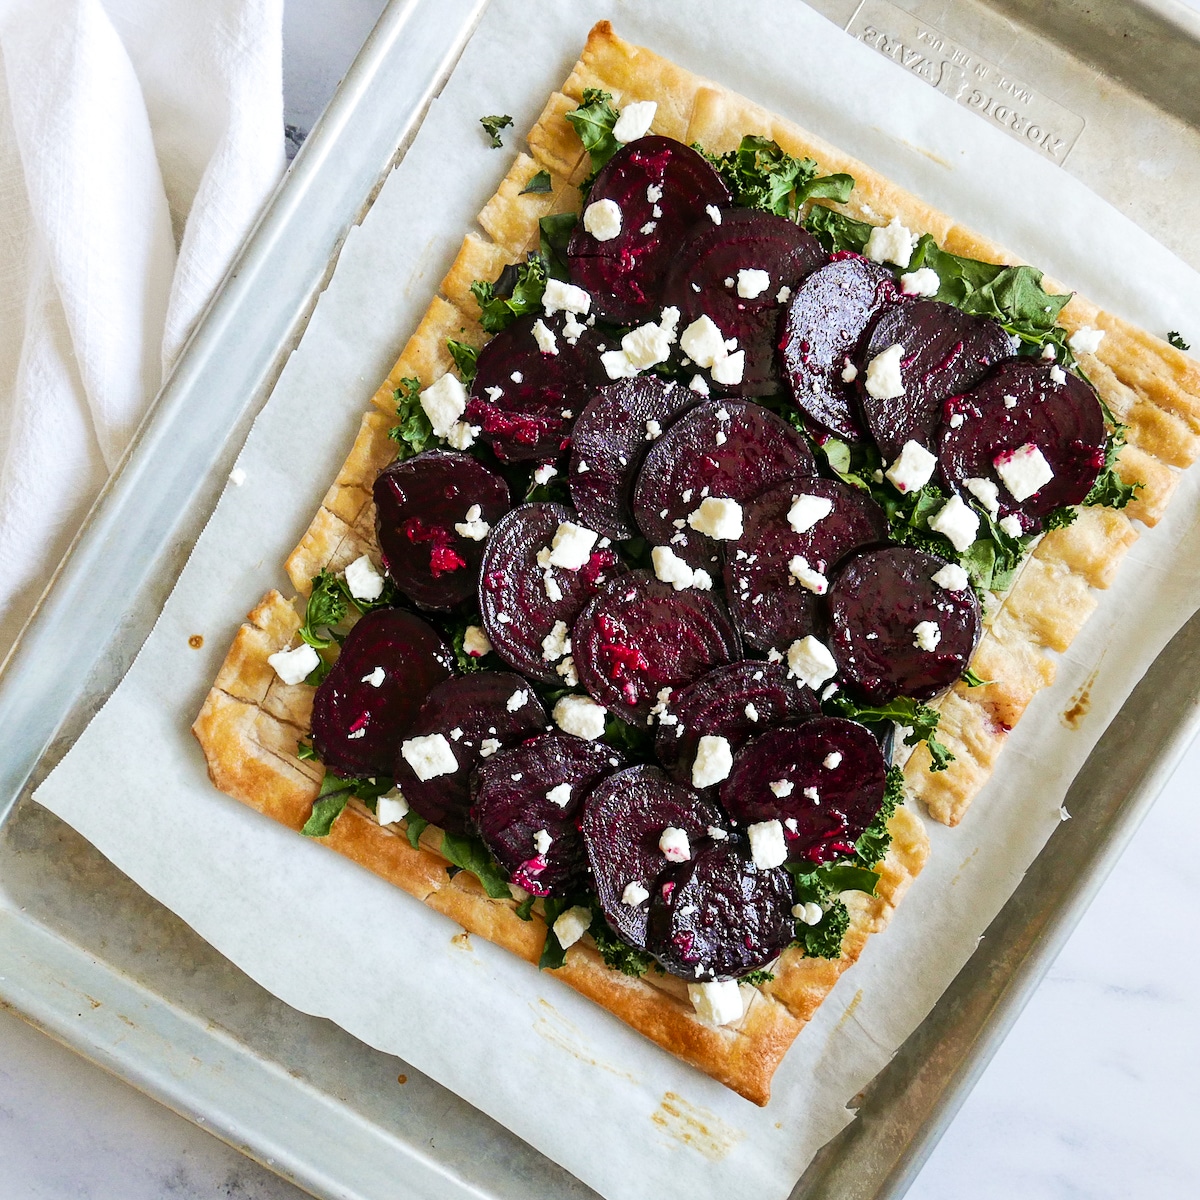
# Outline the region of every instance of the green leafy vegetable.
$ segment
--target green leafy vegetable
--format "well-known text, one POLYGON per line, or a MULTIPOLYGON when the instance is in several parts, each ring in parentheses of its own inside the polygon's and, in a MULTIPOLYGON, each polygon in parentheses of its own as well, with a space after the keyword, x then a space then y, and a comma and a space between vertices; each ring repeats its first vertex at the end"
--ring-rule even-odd
POLYGON ((516 916, 520 919, 527 922, 531 921, 532 917, 532 910, 536 897, 532 895, 527 895, 526 898, 519 903, 514 910, 516 916))
POLYGON ((1067 527, 1073 524, 1078 518, 1078 509, 1072 506, 1064 506, 1053 510, 1042 519, 1042 525, 1045 532, 1067 527))
POLYGON ((483 842, 477 838, 445 833, 439 852, 454 865, 476 876, 490 898, 512 898, 508 883, 483 842))
POLYGON ((546 260, 539 254, 530 254, 526 263, 510 265, 495 283, 475 280, 470 289, 481 310, 481 324, 486 332, 495 333, 507 328, 516 318, 540 307, 548 273, 546 260))
POLYGON ((1082 503, 1087 506, 1099 506, 1120 509, 1128 505, 1135 497, 1138 490, 1144 485, 1140 482, 1125 484, 1115 470, 1116 461, 1125 443, 1126 426, 1117 422, 1107 438, 1104 465, 1095 482, 1082 503))
POLYGON ((405 820, 405 829, 408 840, 413 849, 418 849, 421 834, 429 824, 427 820, 410 811, 405 820))
POLYGON ((571 906, 569 901, 547 897, 543 900, 544 918, 547 929, 545 942, 539 961, 539 969, 557 969, 564 965, 566 953, 554 931, 553 926, 558 917, 571 906))
POLYGON ((500 133, 502 129, 513 126, 513 118, 508 115, 490 115, 479 118, 481 125, 490 138, 490 147, 495 148, 502 148, 503 142, 500 133))
POLYGON ((589 931, 604 961, 610 968, 632 977, 641 977, 655 961, 652 956, 627 944, 614 933, 608 925, 602 913, 597 907, 593 907, 593 918, 589 931))
POLYGON ((398 444, 397 459, 402 460, 423 452, 434 438, 430 421, 420 404, 419 394, 421 389, 420 380, 413 378, 403 378, 395 392, 399 422, 389 430, 389 437, 398 444))
POLYGON ((549 193, 552 189, 552 178, 548 171, 540 170, 528 180, 519 195, 549 193))
POLYGON ((319 761, 315 750, 311 744, 301 741, 297 745, 296 755, 298 759, 304 761, 306 760, 319 761))
POLYGON ((1178 350, 1191 350, 1191 342, 1185 342, 1181 336, 1178 329, 1172 329, 1167 335, 1167 341, 1178 350))
POLYGON ((478 350, 468 344, 452 339, 447 339, 447 347, 464 383, 470 384, 476 375, 478 350))
POLYGON ((550 277, 565 282, 569 282, 569 270, 566 258, 567 248, 577 221, 577 215, 569 211, 544 217, 539 220, 539 248, 541 256, 546 262, 550 277))
POLYGON ((467 653, 464 648, 465 635, 469 624, 480 625, 480 619, 476 613, 468 617, 453 617, 443 623, 443 631, 448 633, 450 641, 460 672, 468 673, 484 669, 486 656, 477 657, 467 653))
POLYGON ((809 212, 804 222, 805 227, 818 238, 827 251, 834 253, 849 251, 862 253, 874 227, 868 223, 859 221, 820 205, 815 205, 809 212))
POLYGON ((813 926, 797 925, 797 939, 809 957, 828 959, 836 959, 840 957, 844 937, 849 927, 849 913, 844 903, 840 900, 832 902, 819 923, 813 926))
POLYGON ((697 144, 693 147, 706 158, 722 176, 739 206, 764 210, 785 217, 794 217, 806 199, 820 197, 842 202, 848 200, 855 182, 851 175, 841 174, 817 177, 818 165, 812 158, 799 159, 784 151, 774 140, 755 135, 744 136, 737 149, 723 154, 710 154, 697 144))
POLYGON ((373 801, 393 786, 393 781, 362 778, 342 777, 328 770, 324 777, 310 816, 300 832, 308 837, 324 837, 328 835, 335 820, 343 811, 351 796, 357 796, 365 802, 373 801))
POLYGON ((304 684, 316 688, 322 684, 332 670, 333 664, 328 658, 322 656, 316 667, 304 678, 304 684))
MULTIPOLYGON (((887 771, 884 795, 880 808, 871 822, 855 843, 855 859, 874 875, 874 868, 884 859, 891 844, 891 836, 888 830, 888 824, 904 797, 904 782, 902 770, 896 766, 890 766, 887 771)), ((874 886, 869 888, 860 884, 851 883, 846 885, 874 894, 874 886)))
POLYGON ((909 697, 898 697, 881 706, 858 705, 847 697, 835 694, 825 705, 834 713, 867 724, 891 721, 909 728, 910 732, 905 738, 905 745, 914 746, 922 741, 926 742, 932 759, 931 771, 943 770, 955 758, 944 745, 937 740, 936 731, 940 716, 936 710, 909 697))
POLYGON ((816 177, 797 190, 796 197, 797 207, 805 201, 811 199, 828 199, 838 203, 848 203, 856 181, 853 176, 845 173, 836 173, 830 175, 816 177))
POLYGON ((747 984, 753 986, 759 986, 773 981, 775 977, 774 973, 767 970, 757 970, 748 973, 738 979, 739 984, 747 984))
POLYGON ((968 668, 961 678, 970 688, 990 686, 996 682, 993 680, 986 680, 982 678, 972 669, 968 668))
POLYGON ((313 579, 312 589, 306 605, 305 620, 298 633, 304 642, 318 650, 326 649, 334 645, 337 639, 328 632, 337 627, 346 617, 351 602, 343 580, 336 574, 324 569, 313 579), (325 635, 319 633, 323 629, 327 631, 325 635))
POLYGON ((616 140, 613 131, 620 114, 612 104, 612 94, 600 89, 589 88, 584 90, 580 105, 573 111, 565 114, 566 120, 574 127, 590 157, 593 177, 620 148, 621 143, 616 140))
POLYGON ((630 724, 610 713, 606 718, 603 739, 605 743, 621 750, 634 759, 652 759, 655 736, 651 728, 630 724))

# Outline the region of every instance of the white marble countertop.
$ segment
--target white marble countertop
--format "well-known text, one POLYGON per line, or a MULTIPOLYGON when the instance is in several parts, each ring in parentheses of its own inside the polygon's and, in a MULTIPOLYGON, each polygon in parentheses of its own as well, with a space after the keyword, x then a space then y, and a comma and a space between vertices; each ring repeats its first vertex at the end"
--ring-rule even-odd
MULTIPOLYGON (((1072 1200, 1135 1200, 1196 1195, 1200 1170, 1200 1038, 1195 1024, 1200 984, 1200 930, 1193 917, 1200 881, 1200 864, 1191 853, 1183 866, 1164 848, 1200 846, 1200 741, 1189 754, 910 1191, 913 1200, 1072 1200)), ((0 1010, 0 1200, 213 1200, 291 1200, 303 1193, 215 1139, 42 1035, 0 1010)), ((285 21, 285 85, 288 123, 301 133, 310 127, 383 6, 383 0, 338 0, 334 22, 328 4, 288 0, 285 21)))

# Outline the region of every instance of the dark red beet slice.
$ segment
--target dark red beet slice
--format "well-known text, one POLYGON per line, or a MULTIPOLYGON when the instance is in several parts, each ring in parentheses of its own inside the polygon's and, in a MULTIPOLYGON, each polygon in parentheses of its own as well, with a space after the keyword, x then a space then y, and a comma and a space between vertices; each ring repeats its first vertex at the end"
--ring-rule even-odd
POLYGON ((709 841, 708 827, 724 829, 727 822, 718 809, 689 788, 673 783, 655 766, 636 766, 609 777, 593 790, 585 802, 580 826, 598 897, 610 926, 627 942, 644 950, 649 901, 633 905, 623 902, 624 891, 629 884, 637 883, 652 896, 661 876, 671 865, 658 845, 664 830, 670 826, 686 833, 693 851, 709 841))
POLYGON ((604 777, 626 765, 621 755, 609 745, 551 732, 488 758, 478 769, 471 816, 491 852, 517 885, 536 895, 560 895, 583 883, 587 867, 583 840, 577 828, 577 817, 586 796, 604 777), (570 795, 561 805, 547 793, 568 784, 570 795), (545 853, 538 852, 537 835, 542 829, 553 839, 545 853))
POLYGON ((789 566, 795 556, 803 557, 809 569, 828 577, 837 563, 850 551, 883 540, 889 532, 885 513, 865 492, 837 481, 814 478, 776 488, 749 502, 743 513, 744 536, 726 556, 724 572, 727 599, 732 614, 748 644, 764 651, 774 648, 784 651, 795 640, 818 631, 822 613, 818 595, 791 576, 789 566), (795 499, 802 495, 827 500, 833 503, 831 512, 804 533, 796 533, 787 519, 795 499))
POLYGON ((676 257, 663 294, 662 304, 678 306, 682 315, 679 325, 681 331, 702 315, 708 315, 726 338, 737 338, 738 348, 746 353, 742 383, 725 387, 713 383, 714 390, 740 396, 776 395, 781 389, 776 357, 784 304, 801 281, 828 260, 818 240, 795 221, 756 209, 724 209, 720 225, 704 219, 697 221, 686 244, 676 257), (754 298, 739 295, 739 270, 765 271, 769 277, 768 285, 754 298))
POLYGON ((782 823, 790 859, 820 863, 851 853, 855 843, 874 818, 884 799, 887 765, 877 740, 865 726, 843 718, 819 716, 800 725, 772 730, 747 743, 735 757, 733 769, 721 788, 721 799, 733 817, 746 826, 775 819, 782 823), (772 784, 787 794, 777 794, 772 784))
POLYGON ((813 457, 802 436, 782 419, 752 401, 707 402, 680 419, 649 449, 634 491, 634 512, 638 527, 652 546, 667 546, 694 567, 712 568, 719 560, 719 543, 691 528, 687 520, 707 496, 745 501, 778 484, 817 474, 813 457))
POLYGON ((976 386, 994 364, 1015 354, 1010 336, 994 320, 966 314, 952 305, 929 299, 890 305, 879 311, 857 354, 859 402, 869 431, 878 445, 885 464, 895 461, 907 441, 913 440, 935 454, 946 400, 976 386), (895 343, 904 347, 900 374, 906 393, 895 399, 876 399, 864 389, 868 363, 895 343))
POLYGON ((342 775, 362 777, 391 776, 398 747, 431 689, 452 674, 453 654, 430 625, 415 614, 399 609, 379 609, 362 617, 347 636, 334 667, 315 693, 311 727, 314 748, 326 766, 342 775))
POLYGON ((465 419, 482 430, 481 435, 502 462, 555 460, 567 449, 573 422, 590 392, 608 379, 600 361, 601 335, 587 326, 572 346, 564 333, 564 315, 547 317, 539 313, 524 315, 494 337, 480 350, 465 419), (557 354, 540 351, 532 330, 539 318, 555 334, 557 354))
POLYGON ((613 550, 596 545, 588 563, 576 571, 557 567, 543 568, 538 562, 538 553, 550 547, 561 522, 579 523, 575 513, 563 505, 541 503, 519 506, 498 522, 488 541, 480 574, 479 601, 483 627, 497 655, 527 676, 543 682, 561 684, 564 677, 556 671, 563 658, 545 659, 543 641, 561 620, 569 629, 577 616, 606 582, 625 571, 613 550))
POLYGON ((434 449, 390 466, 377 477, 373 489, 376 511, 376 529, 385 568, 400 589, 418 606, 433 609, 449 609, 474 595, 486 540, 461 536, 455 525, 466 523, 467 510, 478 504, 482 521, 492 526, 511 506, 507 483, 470 455, 434 449))
POLYGON ((860 439, 854 383, 843 379, 843 372, 853 356, 866 327, 878 311, 898 294, 892 272, 858 255, 846 255, 815 271, 795 290, 783 320, 780 348, 783 373, 796 406, 819 426, 847 439, 860 439))
POLYGON ((980 608, 972 588, 952 592, 932 582, 932 576, 947 564, 940 557, 916 548, 892 547, 859 553, 846 560, 828 592, 832 652, 839 668, 838 683, 868 703, 885 703, 899 694, 925 700, 953 684, 967 668, 980 634, 980 608), (940 635, 935 648, 929 651, 917 645, 916 626, 931 621, 940 635))
POLYGON ((713 670, 671 696, 665 713, 660 716, 655 755, 666 770, 679 782, 689 783, 699 741, 705 735, 726 737, 735 753, 749 739, 771 727, 800 720, 820 710, 812 689, 800 687, 782 665, 756 660, 746 660, 713 670))
POLYGON ((601 387, 579 415, 572 434, 572 450, 569 473, 570 495, 583 523, 612 539, 625 540, 637 535, 632 512, 632 492, 641 464, 655 437, 647 430, 647 422, 654 422, 664 431, 680 414, 701 402, 697 393, 651 374, 601 387))
POLYGON ((705 215, 706 205, 728 205, 731 195, 717 172, 701 155, 682 143, 665 137, 647 136, 620 149, 599 173, 588 196, 588 204, 611 199, 621 211, 621 233, 603 242, 586 231, 583 219, 577 223, 566 252, 572 281, 592 293, 592 313, 616 324, 636 324, 655 316, 667 270, 692 225, 705 215))
POLYGON ((979 387, 947 404, 947 420, 959 415, 965 419, 957 429, 947 424, 942 435, 941 464, 946 478, 968 503, 973 499, 964 482, 969 478, 982 478, 998 483, 999 516, 1017 515, 1026 533, 1040 528, 1041 519, 1057 507, 1082 503, 1104 464, 1105 432, 1103 413, 1091 386, 1067 372, 1059 383, 1050 376, 1054 368, 1038 360, 1022 359, 999 365, 979 387), (1055 475, 1038 491, 1019 504, 1001 481, 993 463, 998 456, 1028 444, 1037 445, 1055 475), (1009 407, 1006 396, 1017 402, 1009 407))
POLYGON ((795 923, 790 911, 794 902, 791 878, 783 868, 757 869, 739 838, 701 848, 693 857, 662 876, 651 901, 647 932, 647 948, 669 972, 692 981, 734 978, 761 967, 776 957, 793 940, 795 923))
POLYGON ((439 734, 445 737, 459 766, 456 771, 421 781, 400 752, 395 758, 395 781, 416 814, 449 832, 463 834, 469 832, 470 783, 473 769, 500 749, 547 730, 547 715, 534 691, 522 677, 513 673, 484 671, 450 678, 433 688, 405 738, 439 734))
POLYGON ((720 600, 710 593, 690 589, 678 592, 642 570, 611 580, 580 614, 571 629, 575 663, 580 682, 595 699, 631 723, 644 724, 664 687, 683 687, 711 669, 740 657, 738 637, 720 600))

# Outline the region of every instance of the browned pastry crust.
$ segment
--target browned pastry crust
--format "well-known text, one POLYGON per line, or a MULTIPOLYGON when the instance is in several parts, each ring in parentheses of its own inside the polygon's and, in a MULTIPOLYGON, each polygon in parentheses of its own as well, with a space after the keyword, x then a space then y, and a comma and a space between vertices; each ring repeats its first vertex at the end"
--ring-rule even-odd
MULTIPOLYGON (((878 224, 896 215, 910 228, 930 232, 947 250, 991 261, 1014 262, 1014 257, 828 144, 737 95, 619 39, 605 21, 593 28, 581 58, 560 92, 552 95, 527 140, 532 157, 521 154, 478 219, 485 236, 470 232, 433 302, 365 415, 353 449, 303 539, 285 565, 301 595, 321 568, 340 569, 365 552, 378 562, 370 485, 394 454, 387 434, 395 414, 395 390, 404 377, 428 386, 452 366, 445 342, 451 336, 478 346, 486 339, 468 286, 476 278, 490 279, 537 244, 540 217, 580 207, 577 186, 587 172, 586 154, 565 116, 589 86, 610 91, 618 105, 650 98, 658 105, 653 131, 723 152, 749 132, 773 137, 789 153, 814 157, 826 171, 849 171, 858 182, 846 213, 878 224), (552 174, 551 192, 520 196, 526 182, 540 168, 552 174)), ((990 774, 1005 739, 1035 695, 1054 680, 1053 652, 1068 647, 1137 535, 1133 518, 1152 526, 1163 513, 1181 469, 1200 451, 1200 366, 1165 343, 1075 296, 1062 315, 1065 327, 1093 326, 1107 331, 1098 353, 1082 363, 1113 412, 1130 427, 1119 473, 1145 486, 1125 512, 1084 508, 1074 524, 1042 538, 1011 590, 992 614, 972 666, 991 686, 969 689, 961 684, 940 700, 940 736, 956 756, 948 771, 933 774, 923 747, 905 767, 906 782, 935 819, 955 825, 990 774)), ((928 855, 928 838, 918 816, 901 806, 890 824, 893 839, 876 895, 846 894, 852 920, 840 960, 811 959, 794 949, 783 954, 772 981, 758 987, 738 1024, 714 1029, 697 1020, 681 980, 652 973, 639 980, 610 970, 587 938, 570 949, 556 976, 655 1042, 760 1105, 768 1101, 771 1076, 788 1047, 871 935, 882 927, 928 855)), ((267 655, 291 645, 300 623, 292 604, 271 591, 243 624, 194 727, 217 787, 295 830, 304 825, 319 787, 321 768, 296 757, 297 741, 307 733, 312 689, 282 684, 267 663, 267 655)), ((511 901, 489 899, 467 871, 448 876, 436 828, 425 829, 418 850, 395 828, 379 826, 368 809, 352 801, 325 839, 329 845, 474 932, 536 964, 546 934, 542 920, 520 921, 511 901)))

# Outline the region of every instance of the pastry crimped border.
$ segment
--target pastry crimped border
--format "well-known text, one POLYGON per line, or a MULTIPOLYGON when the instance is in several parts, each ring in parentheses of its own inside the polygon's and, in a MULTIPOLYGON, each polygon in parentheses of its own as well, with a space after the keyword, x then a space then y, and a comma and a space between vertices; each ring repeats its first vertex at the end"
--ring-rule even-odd
MULTIPOLYGON (((537 244, 539 218, 579 207, 578 187, 589 167, 583 150, 566 117, 588 86, 611 91, 617 104, 648 98, 659 103, 653 131, 722 152, 751 132, 772 137, 791 154, 815 157, 825 171, 849 171, 858 182, 846 213, 878 223, 896 216, 954 252, 1000 263, 1014 258, 830 145, 744 99, 618 38, 606 21, 593 28, 583 54, 560 93, 553 93, 527 140, 532 158, 521 153, 478 219, 486 237, 470 232, 425 315, 363 418, 353 449, 305 536, 285 564, 293 584, 303 596, 320 568, 340 569, 365 552, 378 559, 370 488, 375 476, 395 455, 387 433, 395 414, 395 390, 406 376, 427 387, 452 366, 444 340, 451 336, 476 346, 486 341, 468 285, 476 278, 490 279, 537 244), (522 196, 520 190, 538 168, 551 172, 552 192, 522 196)), ((923 747, 908 761, 905 779, 936 819, 955 825, 990 774, 1005 738, 1036 693, 1054 679, 1054 662, 1045 651, 1065 649, 1097 603, 1091 589, 1106 587, 1136 535, 1131 516, 1151 525, 1161 516, 1176 482, 1176 469, 1190 464, 1200 447, 1200 367, 1172 347, 1075 297, 1062 314, 1069 330, 1088 323, 1107 332, 1098 355, 1085 357, 1084 367, 1130 434, 1119 464, 1122 477, 1143 482, 1143 490, 1125 513, 1085 508, 1074 525, 1043 537, 988 627, 972 664, 983 677, 999 681, 985 688, 957 687, 940 700, 942 738, 957 756, 949 771, 931 774, 923 747)), ((872 933, 882 927, 929 852, 919 819, 902 807, 892 821, 893 842, 875 898, 851 892, 852 924, 840 960, 817 960, 789 950, 737 1025, 715 1029, 698 1022, 677 981, 630 978, 608 969, 587 941, 571 948, 556 976, 665 1048, 761 1105, 767 1101, 771 1075, 789 1045, 872 933)), ((304 825, 319 787, 320 768, 295 758, 295 744, 307 731, 312 689, 282 685, 265 659, 292 641, 300 623, 291 604, 272 591, 243 625, 194 727, 218 787, 295 830, 304 825)), ((354 802, 332 827, 327 843, 469 929, 536 963, 545 933, 542 921, 521 922, 509 901, 489 899, 469 873, 447 874, 437 829, 426 829, 418 850, 354 802)))

